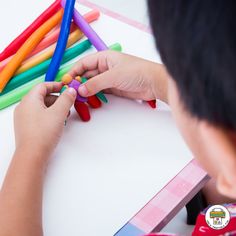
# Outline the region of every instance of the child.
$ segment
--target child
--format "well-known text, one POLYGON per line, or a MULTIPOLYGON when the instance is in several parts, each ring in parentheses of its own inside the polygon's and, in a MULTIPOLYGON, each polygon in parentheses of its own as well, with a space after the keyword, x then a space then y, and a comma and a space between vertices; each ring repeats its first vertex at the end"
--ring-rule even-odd
MULTIPOLYGON (((72 76, 81 75, 91 78, 88 82, 80 87, 79 91, 82 96, 94 95, 101 90, 132 99, 141 99, 145 100, 160 99, 168 103, 172 110, 173 115, 186 142, 196 158, 214 179, 218 192, 235 200, 236 196, 236 83, 235 77, 236 73, 236 32, 236 2, 232 0, 196 1, 148 0, 152 28, 164 66, 135 57, 111 51, 100 52, 86 57, 79 61, 70 73, 72 76)), ((75 99, 75 91, 69 90, 57 99, 49 94, 60 91, 61 84, 57 83, 39 85, 28 94, 16 109, 15 120, 16 150, 0 194, 0 235, 42 235, 41 213, 42 197, 42 188, 47 162, 62 133, 64 121, 75 99)), ((226 200, 221 196, 217 199, 213 199, 209 192, 215 191, 214 186, 210 185, 211 189, 204 192, 207 199, 219 203, 226 200)))

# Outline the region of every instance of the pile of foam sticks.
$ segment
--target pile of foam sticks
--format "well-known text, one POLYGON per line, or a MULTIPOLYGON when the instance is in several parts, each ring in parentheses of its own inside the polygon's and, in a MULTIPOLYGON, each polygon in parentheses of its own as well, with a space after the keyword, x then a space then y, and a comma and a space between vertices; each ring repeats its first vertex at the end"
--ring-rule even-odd
MULTIPOLYGON (((19 101, 34 85, 44 81, 61 81, 64 75, 71 69, 74 64, 69 64, 62 68, 59 67, 75 58, 87 50, 93 45, 98 51, 111 49, 121 51, 121 46, 118 44, 114 44, 109 49, 103 41, 91 27, 89 23, 99 18, 99 12, 94 10, 82 16, 75 7, 75 0, 57 0, 45 11, 21 34, 7 46, 0 55, 0 110, 19 101), (88 39, 82 42, 76 43, 85 35, 88 39)), ((99 98, 104 102, 108 102, 102 91, 91 98, 83 98, 78 94, 75 104, 75 108, 82 120, 86 121, 90 120, 90 116, 87 103, 93 108, 99 108, 101 105, 99 98)), ((86 78, 65 78, 63 79, 65 86, 74 87, 77 91, 80 84, 86 82, 86 78)), ((155 108, 155 101, 149 101, 151 107, 155 108)))

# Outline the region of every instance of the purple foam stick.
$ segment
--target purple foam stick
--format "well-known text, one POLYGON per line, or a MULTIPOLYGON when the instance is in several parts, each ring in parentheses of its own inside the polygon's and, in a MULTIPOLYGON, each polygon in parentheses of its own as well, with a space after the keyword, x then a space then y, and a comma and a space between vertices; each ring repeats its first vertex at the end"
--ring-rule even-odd
MULTIPOLYGON (((74 12, 73 17, 74 21, 76 24, 86 36, 95 48, 99 51, 107 50, 109 49, 105 43, 103 41, 93 29, 86 21, 80 13, 74 8, 74 12)), ((66 2, 66 0, 62 0, 61 3, 61 4, 64 9, 66 2)))
MULTIPOLYGON (((73 88, 77 91, 78 91, 78 89, 81 84, 81 83, 76 80, 72 80, 68 85, 68 86, 73 88)), ((78 92, 77 93, 77 95, 76 100, 82 102, 87 102, 87 98, 83 97, 80 96, 78 92)))

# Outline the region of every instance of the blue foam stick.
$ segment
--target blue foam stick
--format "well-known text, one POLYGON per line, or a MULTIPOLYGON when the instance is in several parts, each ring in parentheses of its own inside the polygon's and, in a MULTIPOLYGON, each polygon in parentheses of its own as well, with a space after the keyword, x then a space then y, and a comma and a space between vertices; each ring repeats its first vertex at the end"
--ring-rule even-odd
POLYGON ((67 42, 69 35, 70 31, 70 27, 73 15, 74 8, 75 4, 75 0, 67 0, 66 3, 64 10, 63 20, 62 21, 60 33, 55 51, 51 62, 48 70, 46 74, 45 81, 54 81, 57 73, 59 69, 63 56, 64 52, 66 48, 67 42))
MULTIPOLYGON (((108 50, 109 49, 107 46, 99 36, 93 29, 86 21, 80 13, 75 8, 73 17, 74 21, 76 24, 90 41, 98 51, 108 50)), ((66 4, 66 0, 61 0, 61 4, 63 8, 66 4)))

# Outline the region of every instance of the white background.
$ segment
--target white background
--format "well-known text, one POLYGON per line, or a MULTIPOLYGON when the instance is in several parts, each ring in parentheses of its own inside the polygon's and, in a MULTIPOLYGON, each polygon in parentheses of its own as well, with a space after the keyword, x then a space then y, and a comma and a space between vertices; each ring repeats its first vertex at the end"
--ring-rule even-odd
MULTIPOLYGON (((92 120, 88 123, 82 123, 73 111, 62 139, 53 157, 49 167, 45 185, 44 200, 44 227, 46 236, 79 235, 84 235, 89 232, 105 236, 113 235, 122 226, 161 189, 191 160, 191 155, 182 140, 175 126, 168 108, 162 103, 157 110, 153 110, 145 104, 141 104, 134 101, 109 96, 109 104, 98 110, 92 111, 92 120)), ((159 58, 155 51, 153 40, 151 36, 120 22, 102 15, 98 22, 92 25, 108 45, 117 42, 121 43, 125 52, 159 62, 159 58)), ((4 2, 0 9, 0 28, 1 32, 0 49, 4 48, 11 39, 16 36, 41 12, 53 1, 48 0, 38 1, 22 0, 18 1, 4 2)), ((2 181, 10 161, 14 148, 13 115, 13 107, 0 111, 0 141, 2 153, 0 160, 0 181, 2 181)), ((85 7, 80 7, 81 12, 87 11, 85 7)))

